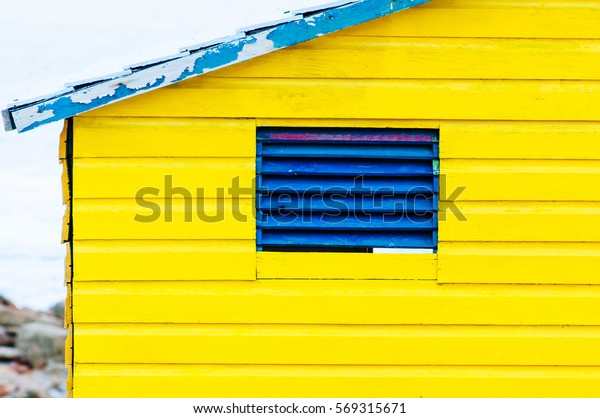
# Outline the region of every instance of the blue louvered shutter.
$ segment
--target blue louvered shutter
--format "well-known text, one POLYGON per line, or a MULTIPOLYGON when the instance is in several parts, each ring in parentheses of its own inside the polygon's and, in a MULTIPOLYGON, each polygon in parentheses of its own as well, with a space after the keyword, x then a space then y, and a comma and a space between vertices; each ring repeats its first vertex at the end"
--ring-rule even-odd
POLYGON ((257 247, 261 250, 312 251, 368 251, 375 248, 437 249, 439 156, 438 132, 433 130, 369 129, 310 129, 270 128, 259 129, 257 139, 257 247))

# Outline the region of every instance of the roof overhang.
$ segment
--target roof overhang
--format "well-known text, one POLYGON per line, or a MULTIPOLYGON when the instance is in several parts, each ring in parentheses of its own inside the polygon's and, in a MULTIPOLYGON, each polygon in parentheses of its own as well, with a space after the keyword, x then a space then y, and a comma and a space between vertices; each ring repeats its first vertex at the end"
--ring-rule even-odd
POLYGON ((240 29, 236 35, 180 49, 178 54, 128 66, 122 72, 66 84, 63 90, 40 97, 12 104, 1 112, 5 130, 29 131, 41 125, 61 120, 125 99, 238 63, 381 17, 428 2, 429 0, 353 0, 331 3, 316 7, 293 11, 280 20, 240 29))

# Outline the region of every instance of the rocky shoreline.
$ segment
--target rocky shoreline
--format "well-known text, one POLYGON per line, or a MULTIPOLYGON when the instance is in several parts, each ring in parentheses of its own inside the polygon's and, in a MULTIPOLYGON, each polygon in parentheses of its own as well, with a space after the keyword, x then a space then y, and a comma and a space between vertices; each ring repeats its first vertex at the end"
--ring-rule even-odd
POLYGON ((39 312, 28 309, 20 309, 8 300, 0 296, 0 397, 27 397, 31 398, 52 397, 64 397, 66 393, 66 387, 67 371, 64 364, 64 345, 67 332, 63 327, 63 309, 61 305, 57 305, 48 312, 39 312))

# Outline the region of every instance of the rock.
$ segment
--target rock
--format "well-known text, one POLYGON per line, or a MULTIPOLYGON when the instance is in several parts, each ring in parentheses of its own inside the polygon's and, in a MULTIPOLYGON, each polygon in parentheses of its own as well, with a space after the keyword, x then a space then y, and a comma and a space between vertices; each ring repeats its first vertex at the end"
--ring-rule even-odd
POLYGON ((6 397, 12 393, 16 391, 17 387, 13 384, 5 383, 0 383, 0 398, 6 397))
POLYGON ((25 364, 15 362, 11 364, 9 369, 16 374, 31 374, 32 370, 31 367, 25 364))
POLYGON ((60 362, 64 362, 64 347, 65 339, 67 334, 66 330, 59 326, 42 323, 28 323, 21 327, 17 340, 16 346, 22 353, 22 359, 28 362, 36 369, 44 367, 50 360, 60 362))
POLYGON ((1 347, 0 345, 0 361, 9 361, 16 360, 20 358, 22 354, 20 350, 16 348, 10 347, 1 347))
POLYGON ((26 366, 16 363, 11 364, 11 365, 0 363, 0 397, 22 398, 61 397, 66 397, 66 387, 67 371, 62 364, 50 361, 45 369, 33 371, 26 366))
POLYGON ((4 296, 0 295, 0 306, 4 306, 9 307, 16 308, 16 305, 12 302, 6 298, 4 296))
POLYGON ((58 363, 59 362, 50 361, 46 368, 43 372, 47 378, 50 385, 47 390, 48 397, 66 397, 66 382, 68 375, 67 370, 64 365, 64 362, 58 363))
POLYGON ((7 326, 19 326, 30 322, 34 322, 37 318, 33 311, 23 310, 11 306, 7 306, 0 304, 0 325, 7 326))
MULTIPOLYGON (((21 309, 4 299, 0 295, 0 326, 11 327, 18 327, 24 324, 34 322, 39 322, 51 324, 62 325, 63 321, 62 319, 63 313, 58 314, 53 312, 48 313, 46 312, 37 312, 27 308, 21 309)), ((62 309, 57 305, 57 309, 62 309)))

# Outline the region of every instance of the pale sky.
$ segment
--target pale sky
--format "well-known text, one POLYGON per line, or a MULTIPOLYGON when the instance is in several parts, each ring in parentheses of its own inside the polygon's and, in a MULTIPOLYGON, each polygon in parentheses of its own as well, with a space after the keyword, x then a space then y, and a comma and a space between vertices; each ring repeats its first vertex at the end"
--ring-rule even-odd
MULTIPOLYGON (((3 1, 0 11, 0 107, 4 108, 15 98, 23 99, 57 90, 66 82, 89 77, 91 70, 80 71, 97 63, 103 63, 95 67, 100 74, 114 72, 124 65, 139 62, 142 58, 172 54, 180 47, 234 33, 237 28, 277 19, 284 11, 331 2, 331 0, 172 0, 168 2, 155 0, 20 0, 13 2, 3 1)), ((42 309, 64 298, 63 277, 64 248, 60 243, 63 207, 61 202, 60 167, 58 161, 58 136, 62 125, 55 123, 23 134, 0 132, 0 284, 0 293, 22 306, 42 309)))

